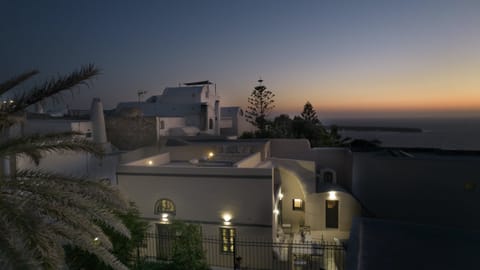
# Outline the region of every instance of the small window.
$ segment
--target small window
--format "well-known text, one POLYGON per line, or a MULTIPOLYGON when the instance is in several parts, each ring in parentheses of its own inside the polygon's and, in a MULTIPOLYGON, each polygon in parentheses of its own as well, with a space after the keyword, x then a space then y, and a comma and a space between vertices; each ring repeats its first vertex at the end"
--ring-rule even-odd
POLYGON ((303 211, 304 209, 304 203, 302 199, 295 198, 292 202, 293 202, 293 210, 296 211, 303 211))
POLYGON ((213 119, 210 118, 209 121, 209 129, 213 129, 213 119))
POLYGON ((329 171, 328 171, 324 173, 324 182, 327 183, 331 183, 329 184, 333 183, 333 173, 329 171))
POLYGON ((221 246, 220 248, 222 253, 234 253, 235 249, 235 243, 236 229, 234 228, 222 228, 224 227, 220 228, 220 236, 222 240, 221 242, 221 246))
POLYGON ((244 115, 242 114, 244 114, 242 109, 239 110, 239 115, 242 116, 244 115))
POLYGON ((92 136, 92 132, 88 132, 86 133, 85 134, 86 139, 87 138, 91 138, 92 136))
POLYGON ((165 129, 165 123, 162 119, 160 122, 160 129, 165 129))

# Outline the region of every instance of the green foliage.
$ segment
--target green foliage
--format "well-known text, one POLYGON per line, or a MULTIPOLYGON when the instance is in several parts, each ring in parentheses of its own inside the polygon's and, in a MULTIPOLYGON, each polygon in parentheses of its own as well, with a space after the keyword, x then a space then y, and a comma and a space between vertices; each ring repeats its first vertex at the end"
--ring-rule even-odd
POLYGON ((172 224, 172 228, 175 232, 176 238, 173 250, 172 262, 174 270, 205 270, 209 269, 206 260, 205 253, 202 247, 202 238, 200 226, 193 224, 189 224, 177 221, 172 224))
MULTIPOLYGON (((68 245, 91 252, 101 261, 114 269, 128 269, 111 252, 113 245, 99 224, 112 230, 128 239, 132 235, 115 213, 125 213, 128 207, 127 203, 113 187, 96 180, 70 176, 39 170, 12 170, 11 174, 3 172, 0 176, 0 243, 0 269, 63 269, 66 265, 64 246, 68 245)), ((87 65, 67 75, 51 79, 24 92, 13 92, 14 88, 38 73, 38 71, 29 71, 0 84, 0 95, 9 101, 0 105, 0 133, 9 135, 9 128, 23 120, 24 110, 28 107, 83 84, 87 84, 90 79, 100 73, 94 65, 87 65)), ((65 151, 79 151, 101 156, 100 147, 95 146, 88 141, 80 139, 74 133, 25 136, 16 138, 2 137, 0 141, 0 159, 14 158, 25 156, 38 163, 45 153, 61 153, 65 151)))
POLYGON ((253 125, 258 128, 260 136, 264 136, 267 134, 267 130, 268 120, 266 119, 275 106, 274 103, 274 99, 275 95, 269 90, 267 90, 267 87, 261 84, 262 80, 259 80, 259 85, 255 87, 248 99, 249 104, 245 113, 247 121, 253 125))
MULTIPOLYGON (((113 245, 112 253, 124 264, 132 268, 140 264, 135 253, 137 247, 141 245, 148 227, 148 222, 141 219, 140 214, 136 206, 132 203, 130 203, 130 207, 126 213, 118 213, 119 217, 131 233, 131 237, 128 238, 117 232, 105 224, 99 224, 102 229, 111 241, 113 245)), ((73 270, 88 269, 111 270, 112 268, 101 261, 93 254, 75 247, 68 246, 66 248, 67 260, 69 268, 73 270)))
POLYGON ((273 138, 289 138, 293 137, 293 122, 288 115, 284 114, 282 114, 274 119, 272 126, 272 132, 273 138))

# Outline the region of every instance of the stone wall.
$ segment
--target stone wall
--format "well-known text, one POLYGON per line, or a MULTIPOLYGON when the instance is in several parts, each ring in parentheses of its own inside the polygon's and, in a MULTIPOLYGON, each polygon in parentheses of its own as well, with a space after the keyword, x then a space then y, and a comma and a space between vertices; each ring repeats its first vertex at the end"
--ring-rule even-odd
POLYGON ((157 144, 157 128, 156 126, 157 122, 155 117, 135 116, 136 117, 113 116, 108 116, 106 119, 107 138, 113 145, 122 150, 131 150, 145 146, 157 144))

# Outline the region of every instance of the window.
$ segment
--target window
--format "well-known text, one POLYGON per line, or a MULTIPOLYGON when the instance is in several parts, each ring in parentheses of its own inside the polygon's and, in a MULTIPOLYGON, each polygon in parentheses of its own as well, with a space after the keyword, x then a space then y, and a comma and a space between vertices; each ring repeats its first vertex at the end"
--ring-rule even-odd
POLYGON ((213 119, 210 118, 209 121, 209 129, 213 129, 213 119))
POLYGON ((226 228, 222 227, 221 229, 220 227, 220 236, 222 240, 221 242, 221 246, 220 248, 222 253, 234 253, 235 247, 235 243, 236 229, 234 228, 226 228))
POLYGON ((321 174, 323 181, 324 184, 336 184, 337 180, 336 179, 336 173, 333 169, 327 168, 321 170, 321 174))
POLYGON ((304 209, 304 203, 302 199, 295 198, 294 200, 293 198, 293 210, 296 211, 303 211, 304 209))
POLYGON ((165 123, 162 119, 160 122, 160 129, 165 129, 165 123))
POLYGON ((329 171, 328 171, 324 173, 324 182, 327 183, 332 183, 333 181, 333 173, 329 171))
POLYGON ((175 209, 175 205, 172 200, 166 199, 161 199, 157 201, 155 205, 154 214, 168 214, 175 215, 176 211, 175 209))

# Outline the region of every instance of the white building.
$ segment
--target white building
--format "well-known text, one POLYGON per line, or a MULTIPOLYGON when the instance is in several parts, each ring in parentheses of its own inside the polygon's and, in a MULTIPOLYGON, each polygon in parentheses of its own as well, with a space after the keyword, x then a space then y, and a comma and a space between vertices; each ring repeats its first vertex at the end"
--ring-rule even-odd
POLYGON ((220 98, 217 94, 215 85, 208 81, 202 81, 200 82, 188 83, 183 86, 165 88, 161 95, 152 96, 144 102, 122 102, 117 105, 116 110, 118 113, 133 108, 138 108, 141 112, 143 116, 154 116, 159 117, 159 125, 164 129, 168 130, 172 124, 174 128, 183 127, 197 128, 200 133, 214 135, 220 135, 220 98), (183 118, 184 122, 179 123, 178 118, 183 118))
POLYGON ((222 135, 227 136, 239 136, 246 132, 251 132, 255 131, 255 127, 247 122, 244 111, 241 107, 221 107, 221 116, 220 131, 222 135))
MULTIPOLYGON (((345 173, 328 170, 333 178, 317 180, 316 162, 307 160, 278 158, 273 156, 272 144, 276 144, 275 140, 249 141, 238 141, 190 142, 186 145, 178 146, 167 146, 155 155, 151 152, 144 155, 138 150, 125 155, 122 164, 117 171, 118 186, 138 205, 143 216, 155 223, 162 222, 160 213, 155 213, 154 206, 157 201, 166 197, 175 205, 183 205, 182 209, 177 207, 175 218, 191 221, 205 225, 204 232, 211 232, 211 224, 215 228, 222 224, 222 212, 228 212, 232 217, 232 224, 240 224, 242 228, 251 226, 256 229, 249 228, 247 235, 258 237, 275 237, 282 233, 295 234, 305 228, 312 231, 312 237, 318 239, 348 238, 352 217, 360 214, 359 206, 347 190, 336 184, 336 177, 345 173)), ((299 141, 304 144, 304 140, 291 140, 292 145, 299 141)), ((288 142, 284 141, 281 146, 288 147, 288 142)), ((332 149, 333 154, 338 149, 332 149)), ((325 150, 324 155, 330 154, 325 150)))

